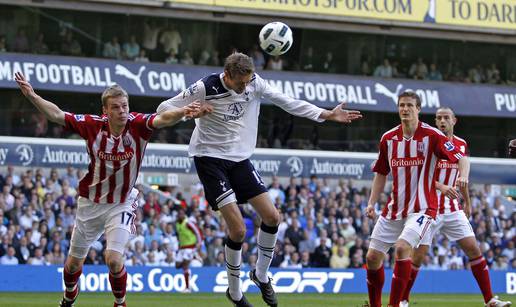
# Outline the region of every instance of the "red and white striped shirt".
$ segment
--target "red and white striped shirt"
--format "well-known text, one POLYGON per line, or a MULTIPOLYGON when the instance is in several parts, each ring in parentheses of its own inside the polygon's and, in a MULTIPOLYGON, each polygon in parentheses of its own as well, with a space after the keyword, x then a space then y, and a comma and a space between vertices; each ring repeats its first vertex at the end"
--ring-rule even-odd
POLYGON ((437 212, 437 196, 435 186, 435 173, 438 159, 445 159, 449 161, 456 162, 462 157, 461 153, 446 137, 440 130, 420 121, 413 137, 409 139, 404 138, 401 124, 385 133, 381 138, 379 156, 373 168, 374 172, 385 175, 392 174, 393 185, 390 200, 383 210, 382 214, 386 219, 400 220, 412 213, 422 212, 434 218, 437 212))
POLYGON ((147 144, 154 130, 152 123, 157 114, 144 114, 133 112, 129 114, 126 126, 121 135, 117 137, 112 135, 109 128, 107 116, 85 115, 73 114, 65 112, 65 128, 77 133, 86 140, 87 150, 90 157, 88 172, 81 180, 79 186, 79 195, 99 204, 117 204, 125 202, 136 181, 147 144))
MULTIPOLYGON (((444 160, 438 160, 436 180, 442 184, 450 186, 454 186, 459 173, 458 168, 458 163, 444 160)), ((454 212, 458 210, 462 210, 460 205, 458 199, 450 199, 443 194, 442 194, 440 190, 437 190, 438 204, 438 213, 442 214, 454 212)), ((460 151, 464 155, 468 155, 468 146, 465 140, 456 136, 453 136, 451 141, 460 151)))

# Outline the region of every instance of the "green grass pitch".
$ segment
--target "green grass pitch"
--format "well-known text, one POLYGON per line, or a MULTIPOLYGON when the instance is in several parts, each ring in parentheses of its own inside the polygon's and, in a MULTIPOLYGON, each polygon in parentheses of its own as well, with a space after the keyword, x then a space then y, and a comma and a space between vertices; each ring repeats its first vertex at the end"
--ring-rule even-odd
MULTIPOLYGON (((216 307, 231 307, 224 294, 179 294, 129 293, 127 299, 128 307, 161 307, 166 306, 195 307, 199 306, 216 307)), ((367 298, 367 294, 278 294, 280 306, 301 307, 305 306, 316 307, 337 306, 342 307, 352 307, 361 306, 367 298)), ((411 300, 411 307, 467 307, 484 306, 481 295, 468 295, 459 294, 455 295, 414 295, 411 300)), ((62 293, 0 293, 0 306, 5 307, 56 307, 62 293)), ((76 307, 113 307, 113 301, 111 293, 81 293, 76 303, 76 307)), ((248 298, 255 307, 266 306, 258 294, 247 294, 248 298)), ((388 301, 388 296, 383 297, 385 307, 388 301)))

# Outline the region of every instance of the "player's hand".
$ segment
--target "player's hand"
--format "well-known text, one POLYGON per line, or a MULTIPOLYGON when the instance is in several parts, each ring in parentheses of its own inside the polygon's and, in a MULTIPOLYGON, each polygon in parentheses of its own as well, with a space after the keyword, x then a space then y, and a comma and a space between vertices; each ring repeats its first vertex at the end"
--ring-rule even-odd
POLYGON ((24 96, 28 98, 36 96, 36 95, 33 88, 30 83, 26 80, 24 76, 21 72, 17 72, 16 74, 15 72, 15 80, 20 88, 21 91, 24 96))
POLYGON ((213 107, 211 104, 203 103, 201 103, 198 99, 190 104, 186 106, 185 105, 185 117, 188 119, 198 118, 210 113, 213 111, 213 107), (187 110, 186 108, 191 107, 187 110))
POLYGON ((467 188, 468 186, 468 178, 464 177, 458 177, 456 182, 456 186, 459 188, 467 188))
POLYGON ((375 219, 376 215, 375 209, 373 205, 368 205, 366 208, 366 216, 372 219, 375 219))
POLYGON ((472 212, 471 205, 472 204, 470 204, 466 202, 465 206, 464 206, 463 210, 465 214, 468 219, 469 220, 471 216, 471 210, 472 212))
POLYGON ((440 190, 444 195, 450 199, 455 199, 459 198, 459 194, 455 187, 444 185, 443 186, 440 190))
POLYGON ((343 102, 338 105, 331 111, 323 111, 321 118, 328 120, 345 123, 350 123, 355 120, 362 118, 362 113, 361 115, 360 111, 354 110, 348 110, 344 109, 345 105, 345 102, 343 102))

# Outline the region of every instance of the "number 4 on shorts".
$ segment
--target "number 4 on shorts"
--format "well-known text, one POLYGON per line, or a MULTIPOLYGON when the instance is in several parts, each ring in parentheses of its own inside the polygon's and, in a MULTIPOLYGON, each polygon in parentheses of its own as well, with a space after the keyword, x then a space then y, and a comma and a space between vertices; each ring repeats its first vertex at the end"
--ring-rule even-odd
POLYGON ((423 226, 422 225, 424 221, 425 216, 423 215, 419 217, 416 221, 419 225, 419 226, 423 226))

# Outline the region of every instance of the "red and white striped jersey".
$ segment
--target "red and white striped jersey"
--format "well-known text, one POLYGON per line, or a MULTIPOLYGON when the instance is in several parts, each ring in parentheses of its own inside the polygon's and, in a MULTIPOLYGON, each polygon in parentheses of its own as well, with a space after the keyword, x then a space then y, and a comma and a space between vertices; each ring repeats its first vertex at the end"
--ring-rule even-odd
POLYGON ((446 137, 440 130, 420 121, 413 137, 409 139, 404 138, 401 124, 385 133, 381 138, 379 156, 373 168, 374 172, 385 175, 392 174, 392 192, 388 203, 383 210, 382 215, 388 219, 398 220, 406 217, 411 213, 423 212, 431 217, 435 218, 437 211, 437 196, 435 186, 435 176, 438 160, 443 159, 454 162, 462 157, 462 153, 446 137))
MULTIPOLYGON (((436 172, 436 180, 441 183, 445 185, 451 186, 455 186, 456 179, 458 178, 458 163, 439 159, 436 172)), ((438 213, 443 214, 457 211, 462 209, 457 198, 452 200, 447 197, 438 190, 437 189, 438 205, 438 213)), ((469 151, 468 146, 465 140, 454 135, 451 141, 460 151, 464 155, 469 155, 469 151)))
POLYGON ((73 114, 65 112, 65 128, 77 133, 86 140, 87 150, 90 157, 88 172, 81 180, 79 186, 79 195, 99 204, 113 204, 124 203, 136 181, 147 144, 154 130, 152 123, 157 114, 144 114, 133 112, 129 114, 126 127, 119 137, 111 135, 107 116, 85 115, 73 114))

